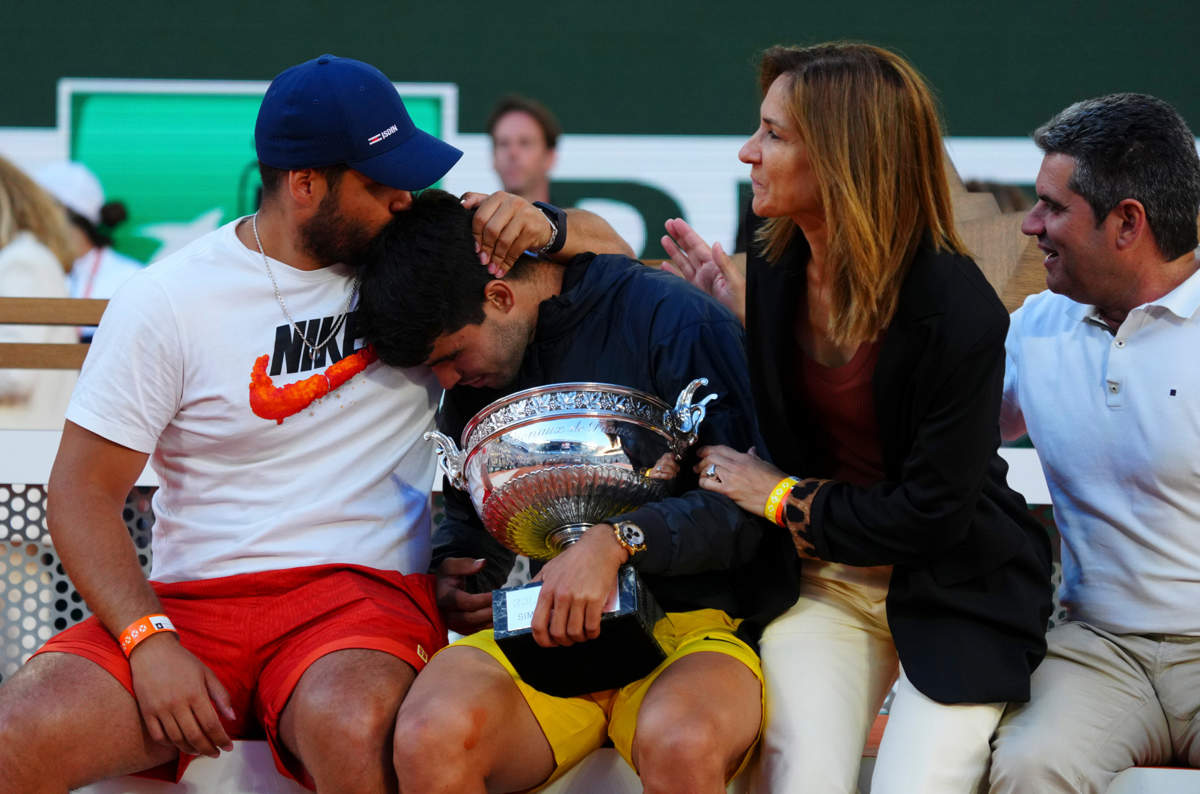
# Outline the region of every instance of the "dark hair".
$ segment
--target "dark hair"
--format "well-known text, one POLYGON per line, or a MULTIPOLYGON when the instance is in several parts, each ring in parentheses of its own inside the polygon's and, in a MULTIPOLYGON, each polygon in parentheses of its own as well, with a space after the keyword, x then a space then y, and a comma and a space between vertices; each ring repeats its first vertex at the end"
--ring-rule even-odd
MULTIPOLYGON (((438 337, 484 321, 484 290, 492 278, 475 253, 471 224, 474 212, 464 208, 458 198, 442 190, 428 189, 415 196, 412 208, 400 213, 380 232, 362 261, 356 263, 361 284, 357 320, 364 339, 374 346, 380 359, 390 365, 404 368, 426 362, 438 337)), ((521 257, 506 278, 520 278, 530 257, 521 257)))
POLYGON ((501 98, 491 111, 486 123, 486 129, 489 136, 493 136, 494 128, 501 118, 511 112, 523 112, 533 117, 541 129, 548 149, 556 149, 558 137, 562 132, 561 125, 553 113, 541 103, 533 99, 515 94, 510 94, 501 98))
POLYGON ((99 211, 99 225, 95 224, 89 219, 79 214, 68 207, 65 208, 68 219, 85 234, 92 246, 101 248, 112 246, 113 242, 111 234, 114 228, 127 219, 128 211, 122 201, 111 201, 104 204, 99 211))
POLYGON ((1085 100, 1067 107, 1033 133, 1034 142, 1047 154, 1060 153, 1074 158, 1075 167, 1068 186, 1086 200, 1092 208, 1098 227, 1121 200, 1132 198, 1143 204, 1151 231, 1160 251, 1170 261, 1197 248, 1197 216, 1200 211, 1200 164, 1193 135, 1174 107, 1160 99, 1143 94, 1121 93, 1085 100))
MULTIPOLYGON (((259 161, 258 165, 262 184, 262 195, 263 201, 274 195, 280 188, 290 170, 299 170, 297 169, 280 169, 269 166, 259 161)), ((310 170, 318 172, 324 177, 331 191, 336 190, 342 177, 349 168, 346 164, 337 164, 329 166, 314 167, 310 170)))

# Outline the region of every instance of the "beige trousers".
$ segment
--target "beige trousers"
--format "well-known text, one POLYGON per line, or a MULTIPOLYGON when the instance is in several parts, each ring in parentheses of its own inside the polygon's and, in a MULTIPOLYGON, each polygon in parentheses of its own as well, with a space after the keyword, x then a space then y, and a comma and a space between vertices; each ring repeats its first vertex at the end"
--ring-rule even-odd
POLYGON ((1161 635, 1115 635, 1077 621, 1057 627, 1048 633, 1048 655, 1032 678, 1032 701, 1008 709, 994 741, 991 787, 992 794, 1074 792, 1103 794, 1116 774, 1129 766, 1177 763, 1200 767, 1200 637, 1161 635))
POLYGON ((931 700, 917 691, 900 671, 894 644, 887 626, 885 603, 887 585, 807 578, 798 603, 768 626, 760 642, 766 683, 767 713, 760 758, 751 784, 754 791, 775 794, 854 794, 865 740, 882 703, 899 671, 900 679, 872 780, 872 794, 973 794, 986 775, 990 740, 1005 704, 944 705, 931 700))

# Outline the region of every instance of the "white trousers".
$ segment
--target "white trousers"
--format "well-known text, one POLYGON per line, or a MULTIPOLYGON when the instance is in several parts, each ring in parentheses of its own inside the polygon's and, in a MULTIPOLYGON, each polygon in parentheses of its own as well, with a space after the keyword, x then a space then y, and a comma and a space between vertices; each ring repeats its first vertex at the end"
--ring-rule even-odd
POLYGON ((815 577, 805 578, 799 602, 765 629, 761 642, 766 690, 766 723, 759 761, 753 780, 753 790, 775 794, 854 794, 864 743, 885 696, 899 673, 899 682, 872 779, 871 794, 974 794, 987 773, 991 736, 1003 713, 1004 703, 944 705, 931 700, 916 690, 902 673, 886 619, 886 586, 815 577))

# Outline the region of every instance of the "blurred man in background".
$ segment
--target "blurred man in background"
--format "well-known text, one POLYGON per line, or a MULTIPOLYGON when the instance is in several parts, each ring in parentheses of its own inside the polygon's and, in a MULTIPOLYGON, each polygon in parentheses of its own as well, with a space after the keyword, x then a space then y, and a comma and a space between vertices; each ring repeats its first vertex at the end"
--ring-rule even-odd
POLYGON ((487 129, 493 143, 493 167, 501 181, 505 191, 515 194, 531 202, 550 202, 550 172, 556 164, 556 144, 562 128, 555 116, 543 105, 535 100, 510 94, 500 100, 490 114, 487 124, 487 129))

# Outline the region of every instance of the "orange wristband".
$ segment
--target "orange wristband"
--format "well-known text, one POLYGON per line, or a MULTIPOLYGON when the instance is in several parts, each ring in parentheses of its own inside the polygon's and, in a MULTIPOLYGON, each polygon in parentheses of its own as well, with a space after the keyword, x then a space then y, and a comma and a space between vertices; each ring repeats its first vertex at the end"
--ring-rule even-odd
POLYGON ((800 481, 798 477, 786 477, 775 486, 767 500, 764 509, 764 517, 783 527, 782 515, 786 497, 791 488, 800 481))
POLYGON ((165 615, 157 614, 143 617, 129 625, 120 635, 118 641, 127 658, 136 646, 153 634, 164 632, 178 633, 171 621, 165 615))

